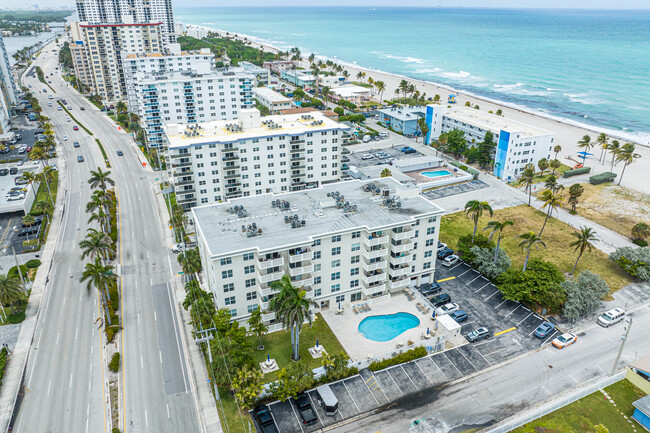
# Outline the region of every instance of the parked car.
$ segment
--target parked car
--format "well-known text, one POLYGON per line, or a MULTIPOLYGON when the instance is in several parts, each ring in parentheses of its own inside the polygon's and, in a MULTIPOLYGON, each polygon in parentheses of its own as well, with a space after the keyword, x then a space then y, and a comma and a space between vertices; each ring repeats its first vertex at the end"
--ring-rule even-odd
POLYGON ((597 323, 602 326, 608 327, 617 323, 623 320, 625 316, 625 311, 620 308, 615 308, 606 312, 598 318, 597 323))
POLYGON ((364 160, 372 159, 373 157, 373 155, 371 154, 366 154, 362 155, 361 159, 364 160))
POLYGON ((453 250, 449 249, 450 248, 445 248, 437 253, 437 257, 439 260, 443 260, 454 253, 453 250))
POLYGON ((23 179, 19 176, 14 178, 14 183, 17 185, 25 185, 29 183, 27 180, 23 179))
POLYGON ((263 433, 278 433, 278 429, 276 428, 274 420, 271 411, 267 405, 262 405, 254 408, 253 413, 255 419, 259 425, 263 433))
POLYGON ((440 242, 438 242, 437 251, 439 252, 447 248, 447 244, 440 242))
POLYGON ((80 147, 80 143, 76 141, 74 143, 73 141, 73 146, 76 148, 80 147))
POLYGON ((124 155, 123 152, 124 151, 118 150, 117 153, 118 156, 122 156, 124 155))
POLYGON ((34 225, 34 226, 23 229, 17 234, 19 237, 23 237, 27 236, 36 235, 38 234, 40 230, 40 226, 34 225))
POLYGON ((444 293, 434 297, 428 298, 427 298, 432 305, 436 308, 449 303, 451 302, 451 298, 449 294, 444 293))
POLYGON ((177 253, 179 253, 183 251, 182 245, 181 244, 177 244, 173 246, 172 247, 172 252, 177 253))
POLYGON ((26 151, 27 153, 28 151, 28 153, 32 151, 34 149, 30 146, 27 146, 26 151))
POLYGON ((548 336, 555 328, 555 326, 552 322, 545 321, 537 327, 533 334, 536 337, 540 338, 544 338, 548 336))
POLYGON ((455 303, 448 303, 443 305, 436 309, 436 315, 447 315, 459 310, 459 305, 455 303))
POLYGON ((40 225, 42 221, 42 217, 39 216, 34 218, 34 223, 30 225, 24 225, 26 224, 22 223, 22 228, 32 227, 36 225, 40 225))
POLYGON ((7 169, 0 169, 0 176, 5 176, 9 174, 9 170, 7 169))
POLYGON ((310 399, 307 394, 302 393, 297 396, 294 400, 297 406, 301 416, 304 425, 310 425, 315 424, 318 420, 310 399))
POLYGON ((409 150, 413 150, 413 148, 409 146, 404 146, 400 148, 400 151, 403 152, 407 152, 409 150))
POLYGON ((552 341, 552 343, 556 348, 561 349, 570 345, 576 342, 578 337, 574 334, 570 333, 565 333, 556 338, 552 341))
POLYGON ((474 342, 482 339, 486 339, 490 337, 489 331, 486 327, 481 327, 474 330, 468 334, 466 335, 466 339, 470 342, 474 342))
POLYGON ((450 267, 458 263, 460 260, 459 256, 458 256, 454 254, 448 256, 443 260, 442 265, 446 267, 450 267))
POLYGON ((21 154, 25 153, 27 148, 27 146, 23 145, 18 148, 18 153, 21 154))
POLYGON ((431 283, 429 283, 425 286, 420 289, 420 292, 425 296, 429 296, 434 295, 442 290, 442 286, 439 284, 435 282, 431 283))
POLYGON ((6 195, 6 200, 9 201, 13 201, 22 200, 26 197, 26 193, 22 192, 18 192, 12 193, 11 192, 6 195))
POLYGON ((465 322, 468 318, 468 313, 464 310, 458 310, 449 315, 453 319, 458 323, 465 322))
POLYGON ((18 173, 18 168, 16 167, 11 167, 9 170, 9 174, 14 175, 18 173))

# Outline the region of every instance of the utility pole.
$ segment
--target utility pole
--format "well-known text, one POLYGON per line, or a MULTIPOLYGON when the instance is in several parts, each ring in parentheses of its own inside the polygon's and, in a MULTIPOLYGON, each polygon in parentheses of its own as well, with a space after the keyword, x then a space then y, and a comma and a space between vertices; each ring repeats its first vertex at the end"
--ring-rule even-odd
POLYGON ((27 291, 27 290, 20 266, 13 246, 12 247, 12 251, 16 264, 20 278, 22 283, 23 289, 23 291, 27 291))
POLYGON ((612 376, 615 373, 617 366, 618 363, 622 354, 623 349, 631 328, 632 322, 632 318, 631 316, 626 329, 625 335, 622 337, 621 342, 617 356, 611 372, 612 376))

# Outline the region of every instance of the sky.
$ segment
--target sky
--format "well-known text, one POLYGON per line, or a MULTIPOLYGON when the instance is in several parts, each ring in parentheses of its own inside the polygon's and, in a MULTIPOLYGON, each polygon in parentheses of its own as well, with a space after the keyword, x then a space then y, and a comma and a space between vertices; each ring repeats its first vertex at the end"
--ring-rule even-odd
MULTIPOLYGON (((313 0, 308 3, 312 6, 396 6, 433 7, 437 6, 448 7, 485 7, 522 8, 559 8, 582 9, 650 9, 650 2, 646 0, 618 0, 614 2, 610 0, 313 0)), ((305 6, 304 0, 240 0, 235 4, 230 0, 172 0, 174 7, 193 7, 210 6, 214 7, 223 6, 305 6)), ((42 7, 56 7, 65 6, 74 7, 74 0, 30 0, 30 5, 35 3, 42 7)), ((6 0, 0 0, 0 7, 8 7, 3 4, 6 0)))

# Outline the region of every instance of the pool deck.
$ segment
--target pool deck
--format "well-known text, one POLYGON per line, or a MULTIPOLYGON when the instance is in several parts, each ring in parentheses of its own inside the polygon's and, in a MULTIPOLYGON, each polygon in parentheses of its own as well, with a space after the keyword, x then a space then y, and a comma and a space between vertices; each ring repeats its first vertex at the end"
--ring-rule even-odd
POLYGON ((336 308, 322 311, 322 315, 352 360, 359 361, 396 351, 398 343, 406 347, 409 339, 417 345, 424 344, 425 340, 421 338, 429 326, 431 335, 434 335, 434 321, 430 319, 433 311, 423 314, 416 307, 418 300, 409 301, 403 292, 391 294, 390 299, 370 304, 371 310, 364 313, 354 313, 349 304, 345 304, 343 314, 337 314, 336 308), (385 342, 372 341, 364 337, 358 330, 360 322, 366 318, 371 316, 395 314, 399 312, 409 313, 420 319, 420 324, 414 328, 407 330, 393 339, 385 342))

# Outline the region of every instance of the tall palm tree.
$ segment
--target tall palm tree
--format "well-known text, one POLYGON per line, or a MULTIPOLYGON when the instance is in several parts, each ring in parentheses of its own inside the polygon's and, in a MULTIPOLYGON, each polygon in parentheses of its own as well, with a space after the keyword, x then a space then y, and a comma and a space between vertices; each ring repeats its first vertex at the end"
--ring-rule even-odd
POLYGON ((180 265, 181 264, 186 275, 193 277, 194 274, 201 271, 202 265, 200 256, 197 248, 193 248, 185 251, 177 257, 180 265))
POLYGON ((496 263, 498 258, 498 254, 500 246, 500 242, 503 230, 507 227, 515 224, 512 220, 507 220, 502 222, 498 221, 490 221, 483 230, 491 229, 488 239, 491 240, 495 233, 498 233, 498 237, 494 255, 494 263, 496 263))
POLYGON ((318 65, 314 64, 311 69, 313 74, 316 87, 316 92, 320 91, 319 90, 319 75, 321 70, 318 65))
POLYGON ((15 314, 14 307, 15 302, 25 297, 20 279, 14 275, 11 276, 7 275, 0 275, 0 305, 9 305, 13 316, 14 312, 15 314))
POLYGON ((315 59, 315 54, 313 53, 311 53, 308 58, 309 63, 313 63, 315 59))
POLYGON ((532 205, 531 204, 532 192, 532 185, 534 181, 535 175, 534 167, 532 164, 528 164, 525 168, 521 175, 520 180, 526 187, 524 191, 528 193, 529 198, 528 202, 528 206, 532 205))
MULTIPOLYGON (((93 192, 91 199, 86 206, 86 212, 92 213, 98 210, 102 211, 105 217, 106 225, 101 227, 106 233, 110 233, 111 229, 110 208, 112 204, 112 197, 109 193, 105 191, 100 189, 93 192)), ((104 219, 97 219, 98 221, 102 221, 104 219)))
MULTIPOLYGON (((92 212, 89 219, 88 218, 88 223, 90 223, 94 221, 97 221, 100 225, 101 229, 104 229, 106 227, 110 227, 106 224, 108 224, 108 216, 101 207, 93 212, 92 212)), ((109 229, 105 231, 110 234, 110 229, 109 229)))
POLYGON ((30 153, 28 157, 29 161, 36 161, 43 162, 45 166, 48 166, 48 161, 50 158, 50 152, 44 147, 39 146, 35 146, 30 153))
POLYGON ((110 237, 105 233, 92 228, 90 228, 85 239, 80 242, 79 247, 83 250, 81 258, 82 260, 89 256, 92 259, 99 257, 102 264, 106 264, 110 258, 110 253, 115 251, 115 246, 110 237))
POLYGON ((583 153, 583 165, 584 165, 586 158, 586 153, 589 152, 590 150, 594 145, 595 144, 591 141, 591 137, 588 135, 584 135, 582 139, 577 142, 579 148, 581 148, 585 153, 583 153))
POLYGON ((109 326, 111 326, 112 322, 108 308, 108 304, 102 289, 106 290, 106 296, 108 293, 108 285, 117 278, 113 272, 113 266, 107 265, 103 265, 97 256, 94 261, 94 262, 86 264, 80 280, 81 283, 86 282, 86 288, 89 292, 94 287, 100 294, 109 326))
POLYGON ((607 150, 611 153, 612 157, 611 163, 610 172, 613 171, 613 167, 617 153, 620 148, 620 142, 617 140, 612 140, 612 142, 608 144, 607 150))
POLYGON ((115 107, 117 113, 124 113, 126 112, 128 108, 126 104, 122 101, 120 101, 122 100, 118 101, 115 107))
POLYGON ((555 153, 555 158, 556 160, 560 151, 561 153, 562 147, 559 145, 555 145, 553 149, 553 150, 555 153))
POLYGON ((306 319, 312 325, 312 317, 310 311, 310 307, 317 306, 316 303, 306 297, 307 292, 304 289, 293 286, 292 282, 289 276, 285 274, 279 281, 275 281, 270 284, 272 288, 279 290, 279 294, 272 298, 270 302, 271 309, 276 312, 276 317, 282 322, 284 326, 290 329, 292 348, 292 359, 297 362, 300 359, 299 346, 299 337, 302 326, 306 319))
POLYGON ((526 257, 525 262, 523 267, 523 271, 525 272, 528 264, 530 252, 534 245, 538 251, 540 247, 546 248, 545 242, 541 240, 541 238, 532 231, 529 232, 515 236, 515 238, 521 239, 518 245, 522 250, 526 252, 526 257))
POLYGON ((321 93, 323 97, 325 100, 326 101, 328 100, 328 96, 329 96, 331 92, 331 88, 328 86, 323 86, 321 89, 321 93))
POLYGON ((561 164, 561 161, 557 159, 554 159, 549 162, 550 169, 551 168, 552 168, 552 172, 553 176, 554 176, 557 169, 560 168, 561 164))
POLYGON ((621 175, 619 178, 618 186, 620 184, 625 171, 626 167, 634 162, 642 156, 635 152, 635 145, 631 143, 626 143, 617 151, 616 156, 616 161, 624 163, 623 169, 621 175))
POLYGON ((592 246, 591 242, 597 239, 594 232, 592 228, 584 226, 580 228, 580 231, 573 232, 572 235, 576 237, 576 240, 570 243, 568 246, 575 247, 574 252, 579 251, 578 257, 570 273, 568 274, 573 275, 574 272, 581 257, 586 250, 592 251, 592 246))
POLYGON ((110 178, 111 171, 102 171, 101 167, 98 167, 96 171, 91 171, 91 176, 88 181, 92 188, 94 189, 99 187, 100 189, 105 190, 107 189, 107 185, 111 185, 111 186, 115 185, 114 179, 110 178))
POLYGON ((44 200, 41 200, 36 203, 34 207, 34 210, 42 215, 49 211, 52 207, 51 203, 48 202, 44 200))
POLYGON ((386 90, 386 86, 384 82, 382 81, 376 81, 375 84, 376 89, 378 94, 380 97, 380 105, 382 102, 382 98, 383 94, 386 90))
MULTIPOLYGON (((606 134, 605 133, 601 133, 596 139, 595 141, 595 145, 600 146, 601 150, 601 154, 599 158, 599 161, 603 158, 608 146, 608 138, 606 134)), ((603 161, 604 163, 604 158, 603 161)))
POLYGON ((29 185, 33 188, 34 187, 34 183, 37 182, 37 178, 35 173, 31 171, 24 171, 20 177, 21 180, 23 180, 27 181, 29 185))
POLYGON ((488 211, 491 218, 493 215, 493 211, 491 207, 487 201, 472 200, 467 202, 464 209, 466 216, 474 221, 474 229, 472 237, 472 243, 474 240, 477 229, 479 219, 483 214, 484 211, 488 211))
POLYGON ((39 182, 45 182, 49 197, 51 203, 55 203, 51 193, 50 186, 50 182, 54 180, 54 178, 56 171, 53 167, 46 166, 41 173, 36 174, 36 180, 39 182))
POLYGON ((550 189, 546 189, 540 193, 539 199, 543 202, 543 208, 547 209, 546 217, 545 218, 544 223, 540 231, 539 236, 542 234, 549 217, 551 216, 553 210, 556 210, 562 207, 563 200, 564 200, 562 196, 550 189))

